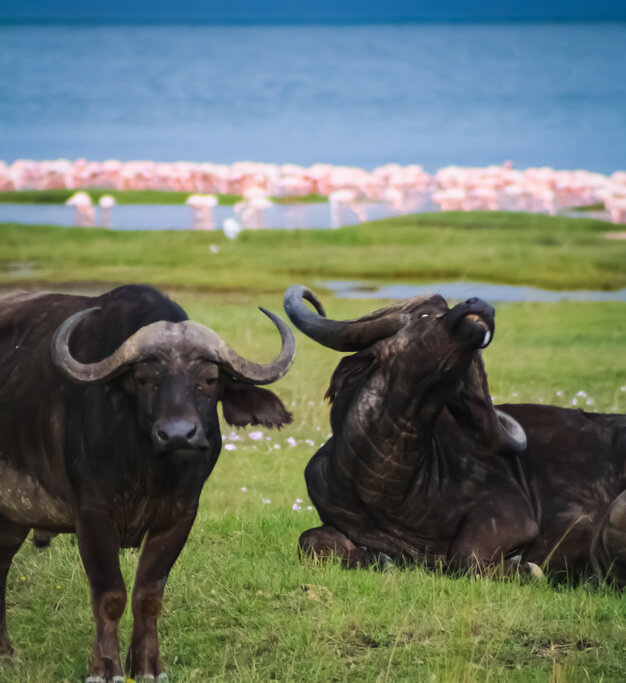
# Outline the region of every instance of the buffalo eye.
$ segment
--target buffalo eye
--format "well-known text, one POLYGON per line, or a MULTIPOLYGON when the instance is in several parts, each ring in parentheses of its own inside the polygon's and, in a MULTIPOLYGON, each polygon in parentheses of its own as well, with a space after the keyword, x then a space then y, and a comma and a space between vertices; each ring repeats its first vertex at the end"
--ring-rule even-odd
POLYGON ((218 376, 205 375, 198 378, 199 381, 196 384, 196 389, 199 391, 213 390, 216 385, 218 380, 218 376))
POLYGON ((196 388, 200 390, 207 387, 211 388, 215 386, 217 379, 218 378, 211 377, 207 377, 201 382, 196 384, 196 388))
POLYGON ((431 315, 428 313, 424 313, 420 315, 420 319, 421 318, 429 317, 431 315))
POLYGON ((150 389, 154 392, 158 387, 158 380, 152 378, 138 377, 136 379, 137 383, 140 388, 150 389))

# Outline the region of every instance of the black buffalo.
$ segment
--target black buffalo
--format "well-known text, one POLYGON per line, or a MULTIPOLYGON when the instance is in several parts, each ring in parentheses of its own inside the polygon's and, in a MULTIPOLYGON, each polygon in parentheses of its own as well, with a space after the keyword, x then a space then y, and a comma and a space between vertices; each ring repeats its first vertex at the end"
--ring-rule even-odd
POLYGON ((216 404, 221 401, 225 420, 233 425, 261 424, 272 428, 290 422, 291 417, 275 394, 254 385, 272 383, 286 373, 292 362, 296 346, 288 326, 264 310, 281 333, 281 354, 269 366, 253 363, 236 354, 213 330, 188 320, 184 309, 151 287, 129 284, 97 297, 17 293, 0 301, 0 655, 12 652, 6 629, 5 600, 6 579, 11 560, 32 527, 45 533, 74 532, 91 588, 96 637, 89 663, 89 681, 124 681, 116 629, 126 603, 126 590, 119 567, 118 548, 142 546, 132 597, 133 631, 126 664, 130 675, 166 679, 159 657, 157 625, 166 579, 191 530, 202 488, 216 462, 222 444, 216 404))
POLYGON ((487 303, 475 298, 450 308, 441 296, 416 298, 353 321, 329 321, 315 296, 302 286, 293 286, 285 293, 285 309, 293 323, 309 337, 335 350, 357 352, 342 359, 334 372, 327 395, 332 402, 331 417, 332 436, 308 463, 305 476, 309 494, 324 525, 302 533, 299 544, 303 552, 323 556, 335 554, 349 567, 393 560, 413 560, 454 570, 498 568, 509 574, 519 570, 532 575, 541 575, 538 565, 547 565, 558 573, 584 575, 593 571, 623 586, 626 582, 626 416, 594 414, 542 405, 492 405, 480 350, 494 337, 494 311, 487 303), (318 315, 304 305, 305 298, 315 305, 318 315))

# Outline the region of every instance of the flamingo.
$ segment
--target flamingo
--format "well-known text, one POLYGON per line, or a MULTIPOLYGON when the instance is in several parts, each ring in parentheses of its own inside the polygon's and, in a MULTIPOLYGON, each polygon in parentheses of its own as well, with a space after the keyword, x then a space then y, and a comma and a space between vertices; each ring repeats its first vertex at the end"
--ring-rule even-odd
POLYGON ((193 213, 193 229, 198 230, 214 230, 213 213, 213 209, 218 203, 217 197, 213 195, 192 194, 186 201, 187 205, 191 206, 193 213))
POLYGON ((91 199, 87 193, 83 192, 77 192, 64 203, 68 206, 75 206, 76 210, 75 219, 75 225, 78 227, 93 227, 95 218, 95 211, 91 199))
POLYGON ((110 195, 103 195, 99 201, 99 205, 102 210, 102 223, 103 227, 107 228, 111 228, 111 208, 117 203, 114 197, 110 195))

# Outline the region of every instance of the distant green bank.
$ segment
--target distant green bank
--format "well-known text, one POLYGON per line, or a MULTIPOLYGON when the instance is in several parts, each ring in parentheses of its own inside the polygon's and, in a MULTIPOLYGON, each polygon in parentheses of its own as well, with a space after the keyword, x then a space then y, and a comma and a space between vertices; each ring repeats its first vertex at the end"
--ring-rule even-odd
MULTIPOLYGON (((0 192, 0 203, 23 204, 63 204, 74 194, 79 191, 87 193, 96 204, 103 195, 113 196, 118 204, 130 205, 135 204, 183 205, 193 193, 187 192, 147 190, 113 190, 105 188, 81 188, 73 190, 61 188, 44 190, 25 190, 0 192)), ((271 197, 274 202, 281 204, 327 202, 327 196, 315 194, 311 194, 303 196, 289 196, 271 197)), ((230 194, 216 194, 219 205, 228 206, 233 205, 242 199, 242 195, 230 194)))
POLYGON ((530 284, 548 289, 584 289, 617 290, 626 287, 626 240, 606 240, 607 223, 602 221, 505 212, 448 212, 397 217, 334 230, 270 230, 244 231, 234 240, 228 240, 222 231, 127 231, 0 224, 0 283, 91 281, 114 283, 137 281, 156 285, 239 292, 279 292, 295 281, 310 285, 326 280, 362 280, 374 282, 403 282, 472 281, 511 284, 530 284))

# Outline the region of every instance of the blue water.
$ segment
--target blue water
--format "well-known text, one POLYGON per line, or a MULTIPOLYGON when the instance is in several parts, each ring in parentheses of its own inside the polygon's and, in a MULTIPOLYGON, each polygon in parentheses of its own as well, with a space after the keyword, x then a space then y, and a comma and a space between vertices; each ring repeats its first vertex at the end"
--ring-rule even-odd
POLYGON ((512 159, 516 166, 549 165, 559 168, 584 168, 608 173, 626 166, 626 24, 517 24, 496 25, 234 26, 0 26, 0 159, 69 157, 208 161, 229 163, 241 159, 309 164, 321 161, 369 168, 389 162, 421 163, 429 172, 448 164, 483 165, 512 159))
MULTIPOLYGON (((111 211, 111 228, 121 230, 192 230, 193 213, 189 206, 153 205, 116 205, 111 211)), ((331 224, 329 203, 303 204, 275 205, 264 211, 263 226, 270 228, 300 229, 307 228, 330 228, 331 224)), ((75 209, 64 205, 44 204, 31 205, 27 204, 8 204, 0 203, 0 223, 11 222, 26 224, 73 226, 75 218, 75 209)), ((400 214, 383 203, 361 203, 360 207, 365 213, 368 220, 375 220, 400 214)), ((218 206, 213 211, 213 220, 216 227, 221 228, 226 218, 241 219, 234 211, 232 206, 218 206)), ((358 224, 359 219, 356 213, 347 210, 345 217, 346 225, 358 224)), ((96 207, 96 224, 100 225, 102 221, 101 209, 96 207)))
POLYGON ((371 298, 401 299, 438 293, 448 300, 463 301, 471 297, 478 297, 491 302, 548 302, 553 303, 563 301, 595 302, 600 301, 626 301, 626 289, 612 291, 590 290, 573 290, 567 291, 547 290, 534 287, 474 282, 446 282, 415 284, 377 284, 346 281, 326 281, 319 284, 329 289, 338 297, 342 298, 373 299, 371 298))

